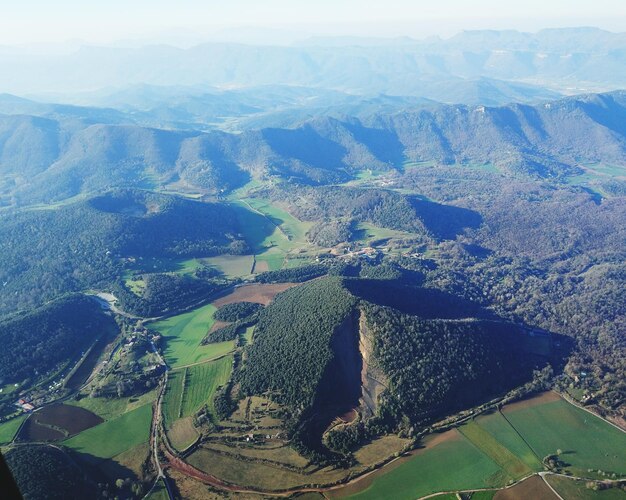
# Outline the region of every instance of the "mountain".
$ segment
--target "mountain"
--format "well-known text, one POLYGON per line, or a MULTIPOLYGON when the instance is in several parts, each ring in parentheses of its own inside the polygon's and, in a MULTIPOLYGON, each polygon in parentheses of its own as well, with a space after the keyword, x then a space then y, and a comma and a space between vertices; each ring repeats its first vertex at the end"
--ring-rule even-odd
POLYGON ((428 104, 391 114, 376 113, 358 118, 315 118, 290 128, 267 128, 232 134, 215 131, 207 132, 163 130, 132 125, 93 124, 89 120, 43 118, 23 115, 0 116, 0 199, 3 205, 19 205, 62 200, 84 193, 125 186, 153 188, 174 185, 216 194, 241 186, 251 178, 274 176, 306 184, 327 184, 347 181, 363 170, 401 170, 405 162, 434 162, 442 164, 492 164, 502 171, 537 177, 560 177, 578 172, 577 166, 601 162, 623 166, 626 150, 626 92, 573 97, 536 105, 513 104, 499 107, 428 104))
POLYGON ((140 84, 167 85, 206 85, 222 87, 246 87, 281 84, 325 88, 360 93, 384 93, 398 95, 420 95, 420 82, 455 78, 470 79, 486 78, 538 84, 545 87, 612 90, 626 87, 626 34, 590 29, 545 30, 534 34, 509 31, 483 31, 465 32, 449 39, 402 40, 400 44, 373 40, 347 42, 335 39, 324 41, 314 40, 299 46, 258 46, 227 43, 207 43, 184 49, 161 45, 132 48, 85 46, 70 54, 50 55, 24 54, 7 50, 0 54, 0 64, 3 68, 0 83, 1 91, 17 93, 58 92, 70 93, 92 89, 140 84))

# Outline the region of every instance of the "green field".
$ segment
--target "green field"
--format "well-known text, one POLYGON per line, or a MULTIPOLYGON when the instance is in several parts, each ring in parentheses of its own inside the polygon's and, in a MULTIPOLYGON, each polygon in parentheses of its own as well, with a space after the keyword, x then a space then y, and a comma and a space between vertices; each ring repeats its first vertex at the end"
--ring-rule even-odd
MULTIPOLYGON (((505 407, 502 413, 496 412, 481 416, 459 427, 456 438, 428 447, 406 462, 377 476, 369 487, 353 496, 357 498, 413 498, 441 491, 477 489, 487 487, 502 487, 514 480, 542 470, 542 458, 561 450, 560 459, 569 464, 566 468, 574 475, 612 479, 626 476, 626 434, 591 414, 561 399, 555 400, 553 396, 523 404, 505 407), (599 468, 607 475, 596 473, 599 468)), ((609 499, 616 492, 606 492, 609 499)))
POLYGON ((26 417, 26 415, 22 415, 2 423, 0 423, 0 444, 6 444, 11 442, 20 426, 26 417))
POLYGON ((157 330, 162 334, 165 346, 163 351, 164 357, 170 367, 175 368, 185 366, 218 357, 228 353, 234 349, 234 341, 205 345, 200 344, 203 339, 213 324, 213 315, 216 309, 213 305, 209 304, 194 310, 149 324, 149 328, 157 330))
POLYGON ((156 391, 154 390, 137 397, 115 398, 93 397, 83 397, 79 400, 68 400, 66 404, 77 406, 91 411, 105 420, 110 420, 118 417, 125 413, 129 412, 152 402, 156 399, 156 391))
POLYGON ((515 428, 525 439, 539 457, 556 454, 558 449, 562 450, 561 459, 572 465, 567 468, 575 475, 589 476, 588 469, 601 470, 607 472, 615 473, 619 476, 626 476, 626 434, 608 424, 599 418, 562 400, 558 400, 535 406, 503 413, 515 428))
POLYGON ((487 488, 500 485, 502 472, 499 466, 459 434, 453 438, 421 452, 389 472, 378 476, 370 487, 350 497, 361 499, 379 499, 410 500, 440 491, 487 488))
POLYGON ((494 413, 482 416, 477 419, 476 423, 523 462, 530 469, 534 471, 540 471, 544 469, 541 463, 541 457, 537 457, 533 451, 526 443, 519 434, 517 434, 500 412, 494 412, 494 413))
POLYGON ((597 491, 587 488, 585 481, 580 481, 558 476, 549 475, 546 480, 565 500, 623 500, 626 496, 626 492, 617 488, 613 488, 597 491))
POLYGON ((397 238, 397 239, 408 238, 412 236, 412 234, 407 232, 383 228, 378 227, 372 224, 364 222, 361 222, 357 224, 354 234, 353 240, 361 242, 368 245, 373 241, 380 239, 397 238))
POLYGON ((244 334, 244 338, 246 342, 246 345, 251 344, 253 339, 253 335, 255 327, 255 325, 252 326, 247 328, 244 334))
POLYGON ((237 278, 249 276, 251 274, 254 258, 252 255, 223 255, 204 259, 202 261, 210 266, 218 269, 226 278, 237 278))
POLYGON ((500 466, 510 479, 520 479, 528 475, 533 471, 510 450, 498 441, 496 438, 475 422, 471 422, 460 427, 459 430, 468 440, 500 466))
POLYGON ((163 402, 163 409, 165 421, 168 426, 177 419, 191 416, 201 408, 206 402, 213 413, 213 397, 218 387, 224 385, 229 379, 232 368, 232 356, 226 356, 218 360, 174 371, 169 374, 168 385, 163 402))
POLYGON ((287 212, 271 204, 266 200, 255 198, 238 200, 233 206, 237 207, 238 220, 247 242, 257 256, 257 260, 268 254, 267 259, 274 263, 278 261, 278 255, 284 256, 295 249, 307 247, 306 233, 313 223, 300 221, 287 212))
POLYGON ((101 458, 111 458, 142 443, 147 442, 149 438, 152 414, 152 405, 148 404, 113 419, 86 430, 75 436, 63 442, 63 444, 79 452, 89 454, 101 458))

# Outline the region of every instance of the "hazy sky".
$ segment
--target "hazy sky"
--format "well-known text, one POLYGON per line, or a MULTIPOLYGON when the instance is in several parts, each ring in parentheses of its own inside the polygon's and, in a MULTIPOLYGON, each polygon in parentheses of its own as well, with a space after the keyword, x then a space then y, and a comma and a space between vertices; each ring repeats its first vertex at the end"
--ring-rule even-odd
POLYGON ((225 28, 255 27, 286 30, 284 41, 313 34, 332 35, 412 36, 417 38, 437 34, 448 36, 463 29, 516 29, 532 31, 547 27, 580 26, 596 26, 615 31, 626 31, 626 2, 621 0, 304 0, 24 0, 0 0, 0 44, 6 45, 39 42, 57 42, 78 38, 87 42, 106 43, 122 39, 142 39, 170 41, 222 36, 225 28))

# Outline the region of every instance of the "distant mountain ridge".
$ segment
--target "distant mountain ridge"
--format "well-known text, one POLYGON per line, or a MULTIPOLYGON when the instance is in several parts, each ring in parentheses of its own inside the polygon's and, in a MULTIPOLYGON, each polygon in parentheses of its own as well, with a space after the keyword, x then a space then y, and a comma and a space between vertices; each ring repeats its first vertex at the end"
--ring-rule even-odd
POLYGON ((24 115, 0 116, 0 195, 4 205, 59 201, 85 192, 90 193, 114 187, 130 186, 151 188, 177 183, 215 194, 230 190, 254 178, 273 176, 306 184, 328 184, 350 180, 360 171, 401 169, 404 163, 428 161, 445 164, 491 163, 503 172, 540 177, 556 177, 577 172, 576 166, 600 162, 624 165, 626 156, 626 91, 569 98, 533 106, 518 104, 496 107, 452 105, 424 105, 393 114, 374 114, 360 118, 321 117, 287 128, 266 128, 237 134, 164 130, 130 125, 93 124, 91 120, 42 118, 24 115))
POLYGON ((86 46, 68 55, 38 56, 7 50, 0 53, 0 90, 13 93, 72 92, 116 86, 146 83, 157 85, 208 85, 226 88, 281 84, 317 87, 361 93, 384 93, 396 95, 414 95, 432 98, 421 91, 423 82, 486 78, 538 84, 550 88, 575 88, 593 90, 613 90, 626 87, 626 34, 609 32, 591 28, 545 30, 534 34, 511 31, 468 31, 446 40, 431 38, 423 40, 354 40, 350 43, 340 39, 312 40, 298 46, 258 46, 228 43, 207 43, 184 49, 159 44, 137 48, 119 48, 86 46))

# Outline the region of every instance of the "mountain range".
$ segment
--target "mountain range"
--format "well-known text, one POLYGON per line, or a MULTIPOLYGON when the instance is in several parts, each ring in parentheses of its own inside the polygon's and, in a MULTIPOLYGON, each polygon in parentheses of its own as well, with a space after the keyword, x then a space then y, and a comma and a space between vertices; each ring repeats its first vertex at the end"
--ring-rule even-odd
POLYGON ((503 172, 539 178, 558 177, 580 173, 579 167, 601 162, 623 166, 626 149, 626 92, 613 92, 572 97, 535 105, 514 104, 496 107, 434 104, 419 104, 394 112, 373 112, 354 117, 344 115, 340 117, 324 116, 293 123, 288 127, 254 129, 236 133, 169 130, 140 126, 126 120, 123 113, 93 108, 41 105, 5 97, 3 103, 12 102, 14 107, 39 114, 0 115, 0 199, 5 206, 60 201, 74 196, 111 188, 129 186, 154 188, 174 185, 213 195, 230 191, 252 179, 276 176, 305 184, 317 185, 350 181, 360 172, 374 170, 387 171, 402 170, 407 164, 425 162, 440 164, 491 164, 503 172), (98 113, 109 116, 111 120, 97 121, 98 113))

